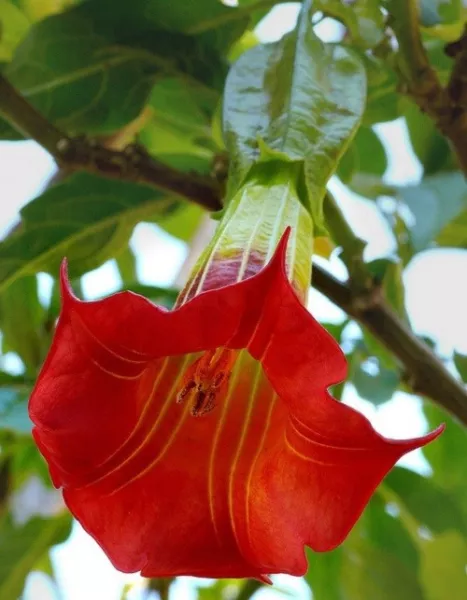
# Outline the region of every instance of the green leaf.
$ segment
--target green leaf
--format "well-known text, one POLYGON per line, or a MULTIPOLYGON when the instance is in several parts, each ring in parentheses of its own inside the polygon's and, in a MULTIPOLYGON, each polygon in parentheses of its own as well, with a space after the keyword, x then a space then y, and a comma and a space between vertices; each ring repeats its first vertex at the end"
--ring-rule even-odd
POLYGON ((68 514, 51 519, 43 519, 35 518, 30 520, 25 526, 16 527, 7 515, 0 523, 0 597, 4 600, 17 600, 21 596, 27 575, 49 550, 52 546, 65 540, 70 533, 71 519, 68 514))
POLYGON ((377 135, 371 128, 362 126, 358 130, 356 136, 340 162, 337 172, 342 181, 346 183, 352 188, 352 181, 353 177, 356 173, 365 174, 381 177, 387 169, 387 156, 383 144, 377 135))
POLYGON ((313 600, 345 600, 342 588, 342 582, 340 572, 342 565, 343 548, 339 548, 330 552, 319 554, 312 553, 310 550, 307 550, 309 561, 309 567, 305 579, 311 588, 313 600))
POLYGON ((413 214, 415 222, 409 229, 410 238, 415 251, 420 251, 430 245, 445 227, 449 223, 463 211, 467 208, 467 184, 461 172, 451 172, 449 173, 441 173, 427 177, 418 185, 408 186, 400 188, 400 195, 413 214))
POLYGON ((423 166, 426 175, 430 175, 446 168, 447 164, 451 158, 451 151, 448 143, 446 139, 437 129, 432 119, 426 115, 412 102, 407 101, 403 103, 405 105, 404 114, 407 126, 414 151, 423 166))
POLYGON ((464 600, 467 588, 467 575, 466 571, 467 553, 467 541, 456 532, 451 531, 437 537, 433 540, 425 542, 423 548, 421 571, 421 576, 425 591, 425 600, 464 600))
POLYGON ((326 182, 335 170, 359 123, 364 110, 365 96, 365 76, 360 61, 347 50, 339 46, 324 46, 314 33, 310 17, 310 1, 304 2, 297 29, 277 43, 258 46, 244 53, 230 71, 225 88, 223 125, 226 145, 231 157, 229 185, 230 194, 234 193, 242 183, 253 165, 259 161, 274 160, 294 161, 301 165, 306 183, 309 207, 318 226, 322 225, 322 203, 326 182))
POLYGON ((368 85, 368 89, 366 107, 363 119, 364 125, 372 125, 376 123, 391 121, 399 117, 401 113, 400 97, 397 91, 398 82, 394 71, 385 60, 360 52, 358 54, 365 68, 368 85))
MULTIPOLYGON (((107 0, 96 2, 90 0, 72 8, 64 13, 52 16, 34 25, 26 39, 17 48, 12 61, 5 69, 5 74, 24 96, 50 120, 69 132, 108 133, 118 129, 138 116, 146 101, 156 77, 179 76, 184 78, 185 86, 195 88, 201 84, 218 91, 213 93, 216 99, 222 87, 227 67, 223 57, 233 40, 243 33, 248 20, 241 16, 237 10, 224 6, 216 0, 197 2, 190 10, 187 4, 178 2, 158 3, 151 0, 134 0, 130 3, 107 0), (234 17, 220 24, 228 15, 234 17)), ((11 135, 11 128, 3 127, 3 136, 11 135)))
POLYGON ((411 600, 424 600, 417 577, 420 560, 418 550, 407 531, 401 522, 385 512, 385 504, 379 496, 375 494, 347 540, 337 549, 329 553, 308 553, 310 564, 305 579, 311 588, 314 600, 392 600, 396 599, 411 600))
POLYGON ((207 95, 201 90, 191 90, 185 83, 175 79, 167 79, 155 85, 151 93, 148 105, 152 113, 151 117, 139 135, 139 141, 143 143, 151 154, 173 167, 185 171, 198 171, 208 174, 211 169, 214 153, 218 149, 213 139, 211 124, 217 104, 217 98, 213 99, 212 95, 207 95))
POLYGON ((198 206, 188 202, 184 202, 177 211, 170 214, 159 220, 158 225, 168 233, 181 240, 188 242, 192 239, 195 233, 198 229, 202 219, 206 214, 206 212, 198 206))
POLYGON ((341 576, 345 590, 344 600, 424 600, 423 594, 415 572, 411 569, 396 555, 377 547, 362 538, 352 544, 352 552, 348 552, 347 559, 343 565, 341 576))
POLYGON ((376 46, 384 39, 385 20, 379 1, 371 0, 357 0, 348 4, 339 0, 316 0, 314 6, 315 10, 323 11, 327 15, 341 21, 348 29, 353 39, 355 45, 365 48, 370 48, 376 46))
POLYGON ((444 422, 447 427, 437 442, 426 446, 423 451, 433 471, 433 479, 437 485, 453 494, 462 513, 467 521, 467 480, 465 476, 465 465, 462 457, 467 456, 467 433, 466 429, 445 412, 432 403, 424 405, 424 411, 431 429, 444 422))
POLYGON ((69 261, 71 277, 76 277, 112 258, 127 243, 135 223, 145 219, 154 220, 156 215, 163 216, 177 208, 177 201, 165 198, 162 194, 147 186, 102 178, 86 174, 76 174, 63 183, 51 188, 24 208, 21 212, 22 226, 19 232, 0 243, 0 288, 6 286, 23 275, 44 271, 57 275, 61 260, 66 256, 69 261))
POLYGON ((351 360, 351 369, 350 380, 355 387, 358 394, 363 398, 378 406, 390 400, 397 389, 399 385, 400 381, 398 373, 392 370, 387 369, 381 365, 377 359, 373 356, 371 363, 365 362, 362 363, 360 358, 351 360))
POLYGON ((455 352, 454 353, 454 361, 456 368, 458 371, 463 381, 467 383, 467 355, 463 355, 459 353, 455 352))
POLYGON ((42 327, 45 316, 45 311, 39 301, 37 280, 35 276, 26 276, 17 280, 0 294, 0 325, 3 336, 2 344, 4 353, 11 350, 19 355, 28 370, 35 374, 42 363, 45 351, 45 336, 42 327))
POLYGON ((459 508, 455 497, 436 485, 434 481, 407 469, 397 468, 391 471, 384 481, 384 486, 388 487, 399 496, 400 501, 418 522, 426 527, 435 534, 442 533, 451 530, 459 531, 467 536, 467 521, 459 508))
POLYGON ((7 0, 0 0, 0 62, 7 61, 11 59, 14 50, 26 33, 30 24, 28 19, 24 13, 14 4, 7 0))
POLYGON ((436 241, 439 246, 459 248, 467 248, 467 210, 464 210, 445 226, 437 236, 436 241))

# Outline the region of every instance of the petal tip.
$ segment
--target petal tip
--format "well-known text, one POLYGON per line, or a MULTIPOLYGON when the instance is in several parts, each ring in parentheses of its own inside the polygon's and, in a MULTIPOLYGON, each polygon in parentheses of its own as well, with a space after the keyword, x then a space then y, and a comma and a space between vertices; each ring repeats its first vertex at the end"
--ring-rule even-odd
POLYGON ((60 293, 63 305, 67 300, 77 300, 77 299, 72 290, 68 275, 68 261, 66 257, 62 259, 60 267, 60 293))

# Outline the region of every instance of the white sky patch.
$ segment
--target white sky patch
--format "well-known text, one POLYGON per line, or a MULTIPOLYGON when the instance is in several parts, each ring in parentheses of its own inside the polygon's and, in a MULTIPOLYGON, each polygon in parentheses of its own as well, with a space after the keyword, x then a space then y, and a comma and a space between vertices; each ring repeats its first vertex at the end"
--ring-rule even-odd
POLYGON ((52 174, 54 167, 54 162, 50 155, 37 144, 31 141, 25 142, 0 142, 0 238, 9 229, 17 218, 18 212, 29 200, 37 194, 39 189, 44 186, 52 174))

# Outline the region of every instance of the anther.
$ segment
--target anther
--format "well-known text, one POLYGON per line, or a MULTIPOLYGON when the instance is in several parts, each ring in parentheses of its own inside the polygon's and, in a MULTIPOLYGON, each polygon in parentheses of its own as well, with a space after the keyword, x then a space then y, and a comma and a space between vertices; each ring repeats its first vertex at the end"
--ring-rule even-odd
POLYGON ((188 396, 192 402, 192 407, 191 414, 194 416, 201 416, 213 410, 216 405, 215 401, 217 396, 219 396, 226 387, 230 378, 230 372, 234 362, 236 354, 232 351, 224 348, 217 348, 219 349, 207 351, 198 359, 188 367, 184 376, 181 389, 177 395, 176 402, 181 404, 188 396))

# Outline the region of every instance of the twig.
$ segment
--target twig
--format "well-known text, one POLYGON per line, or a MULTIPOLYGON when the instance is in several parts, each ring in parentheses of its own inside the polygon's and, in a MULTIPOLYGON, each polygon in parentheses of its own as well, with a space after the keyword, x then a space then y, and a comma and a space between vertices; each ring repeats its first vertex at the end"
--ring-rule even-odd
POLYGON ((435 71, 429 61, 421 40, 419 25, 419 8, 417 0, 387 0, 386 4, 390 17, 390 23, 396 37, 399 47, 396 59, 397 69, 403 85, 403 91, 416 103, 421 110, 431 117, 438 128, 450 142, 455 152, 462 170, 467 176, 467 103, 461 101, 465 93, 461 91, 467 87, 467 82, 465 76, 467 54, 463 51, 454 53, 455 61, 450 80, 447 86, 443 87, 435 71))
POLYGON ((399 360, 407 374, 407 382, 414 392, 425 396, 446 409, 467 426, 467 391, 462 384, 454 378, 427 345, 413 334, 390 307, 376 288, 370 290, 363 296, 356 296, 349 285, 341 282, 316 264, 313 267, 313 286, 348 314, 373 333, 378 340, 399 360))
POLYGON ((204 177, 194 174, 184 174, 154 159, 141 148, 137 146, 129 146, 123 151, 113 150, 83 137, 71 138, 50 123, 28 102, 24 99, 4 77, 0 74, 0 114, 6 119, 24 136, 34 139, 52 155, 60 167, 69 173, 76 170, 85 171, 106 177, 147 184, 164 191, 182 196, 211 211, 222 209, 217 183, 211 177, 204 177))

